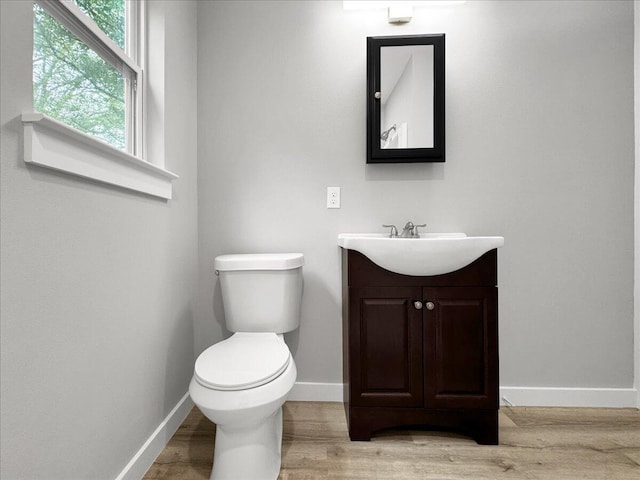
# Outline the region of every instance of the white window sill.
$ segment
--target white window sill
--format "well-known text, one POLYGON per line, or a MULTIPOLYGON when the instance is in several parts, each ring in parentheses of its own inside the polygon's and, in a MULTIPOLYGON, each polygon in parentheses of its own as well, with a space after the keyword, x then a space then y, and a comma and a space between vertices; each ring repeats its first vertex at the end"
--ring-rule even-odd
POLYGON ((180 177, 175 174, 116 148, 103 141, 90 136, 40 113, 22 113, 22 120, 24 131, 24 162, 57 170, 166 199, 172 199, 172 181, 180 177))

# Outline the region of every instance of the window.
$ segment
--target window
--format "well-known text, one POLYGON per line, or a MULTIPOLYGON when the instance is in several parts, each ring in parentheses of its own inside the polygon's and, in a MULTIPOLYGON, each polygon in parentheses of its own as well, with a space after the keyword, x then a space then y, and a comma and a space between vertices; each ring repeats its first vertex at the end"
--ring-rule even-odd
MULTIPOLYGON (((131 190, 168 200, 172 198, 172 183, 179 176, 164 168, 164 151, 156 151, 155 163, 146 158, 143 146, 143 87, 148 81, 143 75, 143 46, 146 0, 34 0, 33 98, 35 112, 25 112, 22 116, 25 163, 131 190)), ((156 88, 152 98, 163 103, 165 94, 156 88)), ((162 47, 155 55, 163 61, 165 52, 162 47)), ((149 30, 159 32, 158 26, 154 24, 149 30)), ((158 73, 164 76, 164 63, 158 73)))
POLYGON ((142 158, 142 71, 140 57, 141 1, 127 0, 34 0, 34 13, 33 89, 35 110, 137 157, 142 158))

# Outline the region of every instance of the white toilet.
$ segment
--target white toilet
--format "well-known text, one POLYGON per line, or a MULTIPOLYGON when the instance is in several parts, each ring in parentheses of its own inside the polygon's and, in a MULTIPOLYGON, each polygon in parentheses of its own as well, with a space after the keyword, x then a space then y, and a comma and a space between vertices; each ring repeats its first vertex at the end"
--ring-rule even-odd
POLYGON ((276 480, 279 474, 281 462, 282 428, 282 407, 295 382, 297 374, 295 363, 283 338, 283 333, 294 330, 299 327, 303 282, 302 277, 303 255, 298 253, 286 254, 251 254, 223 255, 215 258, 214 267, 220 279, 227 329, 234 333, 231 337, 208 348, 198 357, 189 389, 191 397, 203 414, 217 425, 211 480, 276 480))

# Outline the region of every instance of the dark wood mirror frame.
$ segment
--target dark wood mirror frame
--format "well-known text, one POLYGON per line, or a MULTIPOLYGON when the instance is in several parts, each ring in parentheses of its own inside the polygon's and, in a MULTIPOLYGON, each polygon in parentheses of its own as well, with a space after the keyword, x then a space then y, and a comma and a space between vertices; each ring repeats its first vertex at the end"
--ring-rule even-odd
POLYGON ((404 163, 427 162, 445 162, 445 34, 432 34, 427 35, 367 37, 367 163, 404 163), (433 148, 395 148, 383 149, 380 144, 381 132, 381 101, 374 96, 381 90, 381 77, 380 73, 381 61, 381 48, 385 47, 407 45, 434 45, 434 85, 433 112, 427 112, 433 115, 433 122, 434 130, 433 134, 434 142, 433 148))

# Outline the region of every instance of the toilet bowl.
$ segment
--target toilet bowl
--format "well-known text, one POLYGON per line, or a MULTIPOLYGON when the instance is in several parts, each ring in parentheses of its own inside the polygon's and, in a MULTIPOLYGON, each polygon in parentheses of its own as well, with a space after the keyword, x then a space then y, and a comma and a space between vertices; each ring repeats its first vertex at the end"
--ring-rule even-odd
POLYGON ((291 358, 283 371, 279 375, 267 382, 255 387, 236 390, 220 390, 203 385, 196 375, 192 378, 189 389, 192 399, 205 416, 216 424, 216 433, 213 468, 211 478, 215 480, 273 480, 278 477, 281 461, 282 421, 282 407, 295 382, 297 374, 295 363, 291 358))
POLYGON ((276 480, 280 472, 282 436, 282 407, 296 380, 297 374, 295 363, 283 338, 283 333, 298 327, 302 292, 302 254, 253 254, 249 255, 229 255, 217 257, 214 264, 220 277, 227 326, 232 325, 234 335, 208 348, 197 358, 189 390, 192 399, 205 416, 217 425, 211 480, 276 480))

